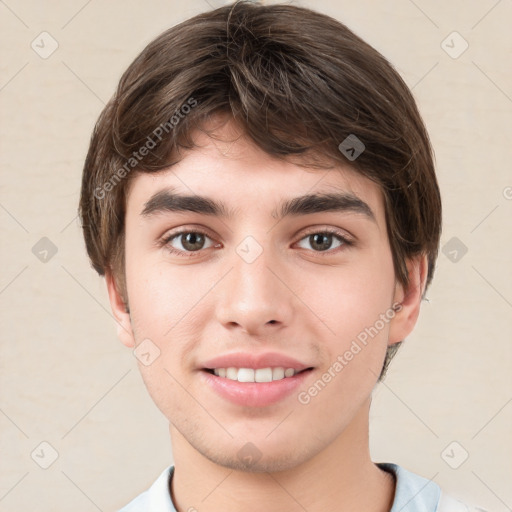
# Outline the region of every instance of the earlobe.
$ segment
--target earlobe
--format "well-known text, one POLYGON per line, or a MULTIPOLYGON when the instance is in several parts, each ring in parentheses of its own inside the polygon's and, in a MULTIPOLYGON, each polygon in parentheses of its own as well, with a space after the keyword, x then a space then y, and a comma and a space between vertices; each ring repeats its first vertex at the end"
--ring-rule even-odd
POLYGON ((400 304, 400 307, 396 309, 395 315, 390 323, 390 327, 388 343, 390 345, 403 341, 412 331, 418 319, 428 271, 428 257, 425 255, 419 255, 407 260, 407 266, 409 282, 407 287, 397 282, 393 304, 400 304))
POLYGON ((130 348, 135 347, 135 341, 132 329, 130 316, 128 307, 125 303, 123 298, 117 287, 114 277, 110 271, 106 271, 105 276, 111 307, 117 326, 117 335, 120 341, 126 346, 130 348))

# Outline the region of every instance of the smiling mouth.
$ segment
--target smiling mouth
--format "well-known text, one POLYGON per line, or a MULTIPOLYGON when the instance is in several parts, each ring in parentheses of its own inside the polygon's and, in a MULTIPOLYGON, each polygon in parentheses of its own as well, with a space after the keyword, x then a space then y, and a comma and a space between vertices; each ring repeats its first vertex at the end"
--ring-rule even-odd
POLYGON ((229 368, 204 368, 203 371, 205 371, 220 378, 241 382, 258 383, 267 383, 281 380, 293 377, 296 375, 313 370, 312 366, 300 371, 293 368, 275 367, 257 368, 259 369, 245 368, 227 367, 229 368))

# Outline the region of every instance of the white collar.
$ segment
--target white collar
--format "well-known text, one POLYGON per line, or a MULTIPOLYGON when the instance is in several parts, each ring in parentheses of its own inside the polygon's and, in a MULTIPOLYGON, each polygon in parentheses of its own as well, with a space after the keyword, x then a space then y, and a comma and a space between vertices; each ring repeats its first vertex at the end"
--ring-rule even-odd
MULTIPOLYGON (((395 496, 390 512, 441 512, 445 510, 451 512, 465 512, 470 510, 465 505, 442 494, 439 486, 434 482, 409 471, 400 466, 390 463, 376 463, 380 468, 394 474, 396 481, 395 496), (444 507, 449 505, 449 509, 444 507)), ((174 466, 170 465, 164 470, 150 488, 143 492, 118 512, 176 512, 170 493, 170 484, 174 471, 174 466)))

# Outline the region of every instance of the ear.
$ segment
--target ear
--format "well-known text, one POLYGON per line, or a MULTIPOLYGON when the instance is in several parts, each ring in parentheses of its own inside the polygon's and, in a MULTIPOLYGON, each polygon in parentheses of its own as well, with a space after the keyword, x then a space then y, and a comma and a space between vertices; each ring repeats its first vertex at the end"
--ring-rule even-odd
POLYGON ((428 270, 428 256, 423 254, 410 258, 406 261, 409 283, 407 287, 397 282, 393 304, 401 304, 397 307, 395 315, 390 322, 390 327, 388 343, 390 345, 403 341, 412 331, 417 321, 419 315, 421 302, 425 290, 425 286, 428 270))
POLYGON ((124 345, 130 348, 135 347, 135 341, 130 320, 130 316, 122 296, 117 287, 114 277, 110 271, 106 271, 105 277, 112 311, 117 324, 117 336, 124 345))

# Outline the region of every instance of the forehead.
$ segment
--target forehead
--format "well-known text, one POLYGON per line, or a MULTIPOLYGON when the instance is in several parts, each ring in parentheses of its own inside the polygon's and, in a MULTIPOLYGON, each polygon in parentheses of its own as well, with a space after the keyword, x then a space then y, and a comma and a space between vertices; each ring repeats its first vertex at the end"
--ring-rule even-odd
POLYGON ((375 217, 384 217, 383 193, 377 184, 356 171, 350 165, 333 165, 328 168, 313 168, 269 155, 248 138, 233 120, 208 125, 208 133, 197 131, 193 134, 195 147, 182 152, 180 161, 167 169, 151 173, 137 173, 132 176, 127 194, 128 212, 141 214, 149 199, 159 192, 171 189, 180 195, 208 197, 228 206, 230 216, 253 215, 263 209, 271 208, 271 216, 276 217, 278 206, 283 200, 310 194, 332 194, 341 192, 359 199, 368 204, 375 217))

